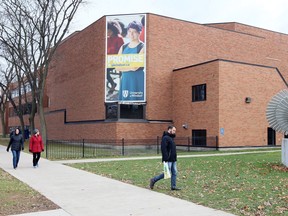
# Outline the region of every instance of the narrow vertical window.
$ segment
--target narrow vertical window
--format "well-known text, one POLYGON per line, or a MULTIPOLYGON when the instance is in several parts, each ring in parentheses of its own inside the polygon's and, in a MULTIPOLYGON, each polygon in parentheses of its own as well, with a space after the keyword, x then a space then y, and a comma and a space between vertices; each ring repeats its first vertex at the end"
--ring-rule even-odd
POLYGON ((106 106, 106 119, 117 119, 118 117, 118 104, 116 103, 107 103, 106 106))

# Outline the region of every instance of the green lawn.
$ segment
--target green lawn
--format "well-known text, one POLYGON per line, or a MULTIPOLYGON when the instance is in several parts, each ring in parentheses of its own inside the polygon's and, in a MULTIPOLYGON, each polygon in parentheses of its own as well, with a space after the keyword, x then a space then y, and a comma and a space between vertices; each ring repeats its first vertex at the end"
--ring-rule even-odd
MULTIPOLYGON (((156 184, 154 190, 163 193, 206 206, 226 211, 238 215, 250 215, 265 216, 288 215, 288 169, 283 167, 280 162, 281 158, 281 152, 276 152, 272 153, 250 154, 244 155, 207 157, 187 158, 180 158, 178 161, 178 187, 183 189, 180 191, 170 191, 170 180, 162 180, 156 184)), ((75 164, 71 166, 88 171, 119 180, 145 188, 149 188, 149 178, 160 173, 162 168, 162 163, 157 160, 143 160, 141 161, 127 161, 111 162, 93 163, 75 164)))

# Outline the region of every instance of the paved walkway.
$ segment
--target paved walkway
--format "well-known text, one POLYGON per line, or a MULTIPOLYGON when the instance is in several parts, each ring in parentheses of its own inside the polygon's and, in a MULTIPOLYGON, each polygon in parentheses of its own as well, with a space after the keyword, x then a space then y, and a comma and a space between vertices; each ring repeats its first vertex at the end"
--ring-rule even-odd
POLYGON ((93 216, 97 215, 102 216, 142 216, 146 215, 149 216, 153 215, 162 216, 179 215, 184 216, 188 215, 203 216, 232 216, 232 214, 227 213, 209 208, 176 198, 147 189, 141 188, 118 181, 66 166, 58 162, 51 161, 41 158, 40 163, 40 167, 35 169, 32 166, 32 155, 22 152, 18 169, 14 170, 12 167, 12 156, 11 152, 7 153, 5 147, 0 146, 0 167, 15 177, 39 192, 59 206, 62 209, 45 212, 40 212, 28 214, 22 214, 22 216, 85 216, 93 216))

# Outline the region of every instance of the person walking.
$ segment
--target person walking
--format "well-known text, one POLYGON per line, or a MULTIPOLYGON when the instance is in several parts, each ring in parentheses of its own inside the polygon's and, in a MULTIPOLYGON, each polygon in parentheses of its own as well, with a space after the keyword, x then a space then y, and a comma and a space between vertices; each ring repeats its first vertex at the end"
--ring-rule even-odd
POLYGON ((14 132, 14 133, 11 134, 9 143, 7 147, 7 151, 8 153, 11 146, 11 150, 13 157, 13 168, 16 169, 17 169, 20 157, 20 154, 21 150, 24 150, 24 140, 22 134, 20 134, 20 132, 19 128, 16 128, 14 132))
POLYGON ((44 147, 43 142, 38 129, 36 129, 33 131, 34 135, 30 138, 29 150, 32 154, 33 152, 33 166, 34 168, 38 167, 38 163, 41 156, 41 152, 45 151, 44 150, 44 147))
MULTIPOLYGON (((176 145, 174 141, 174 139, 176 136, 176 127, 172 126, 168 126, 168 130, 163 133, 161 144, 162 162, 168 162, 169 169, 171 173, 171 190, 180 190, 182 189, 176 187, 177 169, 177 158, 176 145)), ((150 179, 150 188, 153 189, 156 182, 162 179, 164 179, 164 173, 161 173, 161 174, 150 179)))

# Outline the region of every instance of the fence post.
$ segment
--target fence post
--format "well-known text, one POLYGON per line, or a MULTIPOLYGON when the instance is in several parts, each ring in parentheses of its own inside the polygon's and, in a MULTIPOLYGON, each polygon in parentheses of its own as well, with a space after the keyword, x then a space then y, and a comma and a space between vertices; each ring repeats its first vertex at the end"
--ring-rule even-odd
POLYGON ((46 159, 48 159, 48 138, 46 141, 46 159))
POLYGON ((157 154, 159 154, 159 136, 157 136, 157 154))
POLYGON ((125 143, 124 145, 125 141, 124 143, 124 138, 122 138, 122 156, 124 156, 125 152, 124 153, 125 147, 124 149, 125 143))
POLYGON ((82 157, 84 158, 85 157, 85 153, 84 149, 85 145, 84 139, 82 139, 82 157))
POLYGON ((190 137, 188 137, 188 152, 190 152, 190 137))

